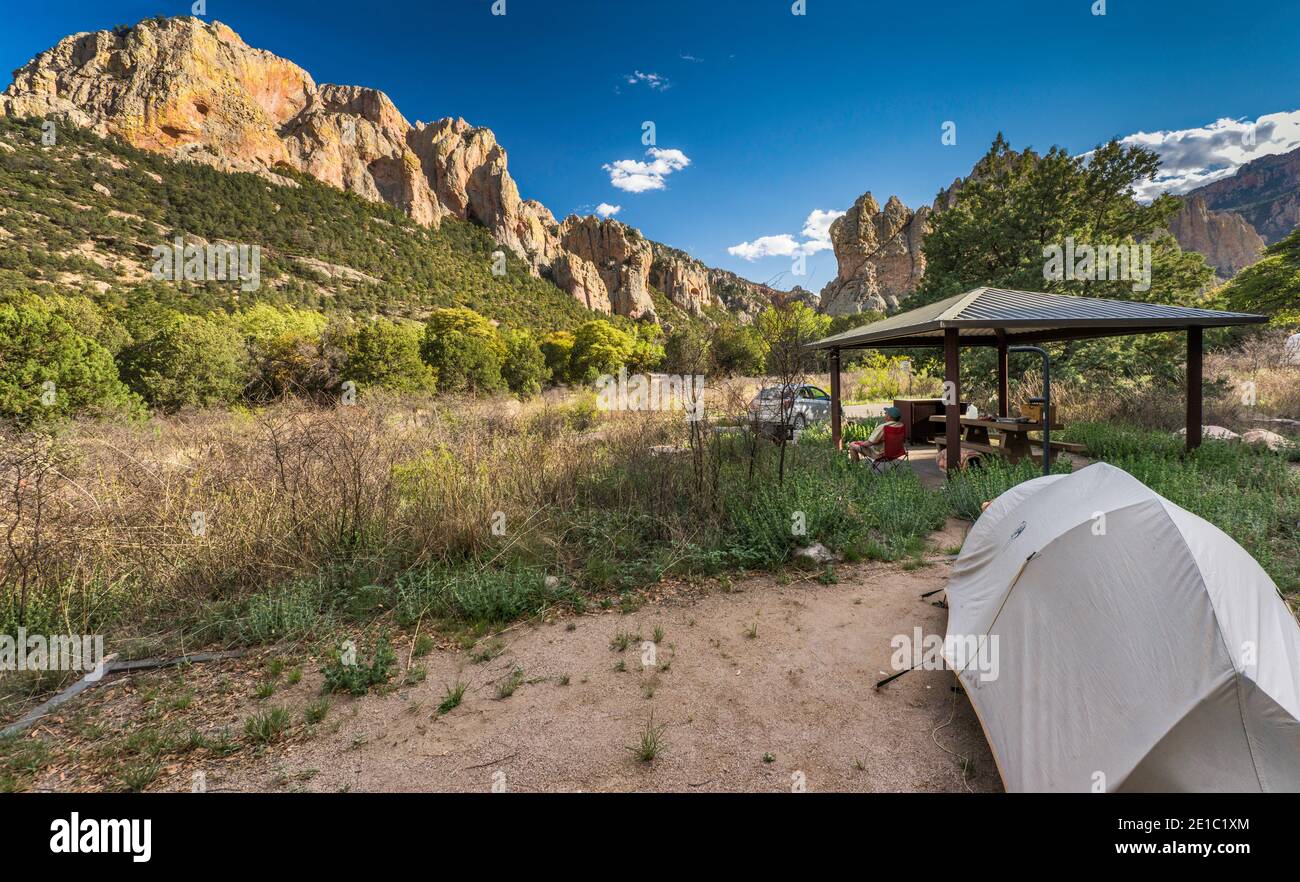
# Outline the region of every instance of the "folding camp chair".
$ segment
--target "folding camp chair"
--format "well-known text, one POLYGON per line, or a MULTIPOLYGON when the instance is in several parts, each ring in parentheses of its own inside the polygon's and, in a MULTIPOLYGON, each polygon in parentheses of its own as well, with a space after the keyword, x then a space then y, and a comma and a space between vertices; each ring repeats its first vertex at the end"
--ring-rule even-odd
POLYGON ((905 446, 907 434, 907 428, 902 425, 886 425, 883 430, 883 449, 879 456, 869 459, 874 472, 883 473, 887 468, 895 466, 901 461, 910 460, 909 454, 905 446))

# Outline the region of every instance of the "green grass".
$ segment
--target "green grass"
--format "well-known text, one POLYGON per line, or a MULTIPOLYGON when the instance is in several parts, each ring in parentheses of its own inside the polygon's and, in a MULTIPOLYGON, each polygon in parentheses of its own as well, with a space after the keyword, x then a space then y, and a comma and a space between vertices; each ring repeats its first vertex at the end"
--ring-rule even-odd
POLYGON ((34 776, 44 768, 50 760, 50 749, 46 742, 40 739, 12 736, 0 740, 0 793, 12 793, 26 790, 34 776))
POLYGON ((651 763, 662 753, 665 746, 665 734, 667 725, 654 725, 653 713, 651 714, 636 743, 626 748, 641 762, 647 764, 651 763))
POLYGON ((459 706, 462 702, 467 686, 465 682, 458 682, 454 684, 450 684, 445 687, 445 695, 438 707, 438 713, 443 714, 447 713, 459 706))
POLYGON ((516 666, 509 674, 498 682, 496 690, 496 699, 503 700, 512 696, 518 688, 524 681, 524 673, 521 667, 516 666))
POLYGON ((484 568, 450 567, 443 565, 408 572, 398 579, 395 592, 395 610, 399 624, 410 626, 425 616, 475 624, 503 624, 538 612, 553 604, 572 599, 572 591, 562 586, 547 588, 544 570, 514 564, 503 568, 484 568))
POLYGON ((280 740, 288 729, 291 722, 289 711, 282 707, 276 706, 255 713, 245 721, 245 735, 251 741, 258 744, 269 744, 280 740))

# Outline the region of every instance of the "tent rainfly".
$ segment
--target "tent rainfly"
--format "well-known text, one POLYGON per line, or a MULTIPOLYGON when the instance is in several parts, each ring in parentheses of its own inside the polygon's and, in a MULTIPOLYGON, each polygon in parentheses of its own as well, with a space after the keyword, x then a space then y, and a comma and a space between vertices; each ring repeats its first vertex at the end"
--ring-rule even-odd
POLYGON ((1212 525, 1163 498, 1121 469, 1099 462, 1073 474, 1041 477, 1009 489, 988 508, 970 531, 948 586, 949 621, 944 658, 956 669, 984 729, 1008 791, 1225 792, 1300 791, 1300 626, 1264 570, 1242 547, 1212 525), (977 667, 954 648, 974 638, 997 664, 977 667))

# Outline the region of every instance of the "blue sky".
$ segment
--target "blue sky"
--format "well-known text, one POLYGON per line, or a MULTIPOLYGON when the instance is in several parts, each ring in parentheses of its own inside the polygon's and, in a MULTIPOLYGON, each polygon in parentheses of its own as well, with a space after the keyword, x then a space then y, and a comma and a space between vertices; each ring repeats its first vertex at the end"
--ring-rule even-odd
MULTIPOLYGON (((811 213, 843 210, 868 189, 882 202, 893 193, 915 208, 973 165, 999 130, 1018 148, 1060 145, 1080 153, 1111 137, 1147 132, 1145 141, 1178 161, 1175 188, 1230 172, 1240 161, 1300 143, 1297 93, 1300 4, 1260 0, 1106 0, 1106 15, 1093 15, 1093 0, 991 0, 883 2, 872 0, 806 0, 806 15, 793 15, 791 0, 506 0, 506 15, 491 15, 492 0, 345 3, 328 0, 207 0, 206 18, 224 21, 252 45, 290 58, 319 81, 372 86, 386 91, 409 120, 460 116, 496 131, 524 197, 539 199, 558 216, 620 205, 617 216, 650 236, 753 279, 820 289, 834 274, 834 257, 817 238, 800 234, 811 213), (789 253, 746 261, 742 255, 790 249, 808 250, 807 277, 793 278, 789 253), (1242 153, 1238 128, 1262 117, 1259 141, 1242 153), (641 124, 654 121, 659 156, 647 156, 641 124), (942 144, 943 123, 956 124, 956 145, 942 144)), ((8 14, 0 39, 0 60, 12 71, 68 33, 105 28, 158 14, 189 14, 188 2, 44 1, 8 14)))

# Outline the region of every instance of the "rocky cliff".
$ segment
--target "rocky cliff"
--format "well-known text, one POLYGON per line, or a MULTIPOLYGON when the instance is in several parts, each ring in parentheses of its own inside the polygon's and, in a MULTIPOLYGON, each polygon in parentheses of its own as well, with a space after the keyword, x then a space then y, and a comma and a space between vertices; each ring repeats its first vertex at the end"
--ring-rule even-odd
POLYGON ((743 323, 748 323, 765 308, 781 298, 781 292, 768 286, 745 279, 730 271, 709 267, 685 252, 659 243, 652 243, 654 254, 649 283, 656 289, 664 293, 673 303, 695 316, 708 307, 722 308, 733 314, 743 323))
MULTIPOLYGON (((250 47, 228 26, 189 17, 148 19, 133 27, 69 36, 22 67, 0 99, 0 115, 61 119, 142 148, 232 171, 253 171, 283 182, 276 170, 293 169, 370 200, 391 203, 423 225, 435 227, 447 216, 478 222, 501 244, 592 310, 641 318, 654 318, 648 287, 654 250, 638 231, 612 220, 572 217, 561 226, 541 203, 523 199, 507 168, 507 155, 490 130, 453 118, 411 125, 383 92, 358 86, 318 85, 303 68, 265 51, 250 47)), ((670 297, 701 306, 710 300, 694 271, 674 277, 670 297)))
POLYGON ((653 254, 652 247, 639 231, 612 219, 601 220, 593 216, 581 217, 571 216, 561 225, 559 239, 570 269, 583 277, 583 292, 593 292, 598 300, 602 296, 606 298, 612 312, 634 318, 656 318, 649 290, 649 277, 653 254))
POLYGON ((846 213, 830 225, 830 236, 838 266, 837 276, 823 288, 820 297, 820 310, 830 315, 843 315, 871 311, 884 311, 897 308, 900 302, 915 290, 925 271, 925 261, 921 246, 928 229, 932 209, 925 206, 914 212, 892 195, 882 210, 869 191, 862 195, 846 213))
POLYGON ((1222 279, 1230 278, 1243 268, 1257 261, 1265 245, 1265 241, 1248 221, 1235 212, 1210 210, 1202 196, 1197 195, 1186 199, 1183 208, 1171 221, 1170 228, 1182 249, 1202 254, 1222 279))
POLYGON ((1300 148, 1287 153, 1263 157, 1244 164, 1232 176, 1218 180, 1189 192, 1187 198, 1201 197, 1209 209, 1217 211, 1231 211, 1239 214, 1270 244, 1282 239, 1300 224, 1300 148))

